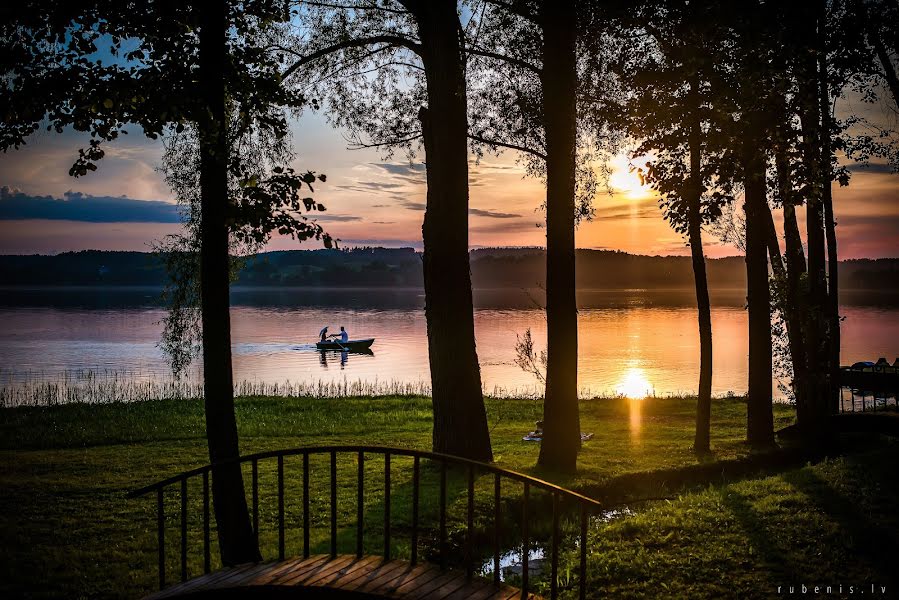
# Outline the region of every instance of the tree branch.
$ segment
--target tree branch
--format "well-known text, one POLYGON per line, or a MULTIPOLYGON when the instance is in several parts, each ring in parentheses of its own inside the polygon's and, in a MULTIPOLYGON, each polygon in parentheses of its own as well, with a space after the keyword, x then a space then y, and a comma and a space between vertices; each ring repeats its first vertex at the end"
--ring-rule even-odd
POLYGON ((511 3, 500 0, 482 0, 487 4, 498 7, 511 13, 539 25, 538 17, 521 8, 515 6, 511 3))
POLYGON ((388 13, 406 15, 410 13, 408 11, 369 4, 348 5, 336 3, 308 0, 302 0, 298 3, 312 6, 328 8, 336 8, 348 10, 374 10, 388 13))
POLYGON ((400 145, 414 141, 422 137, 422 131, 415 131, 410 136, 403 138, 399 138, 382 142, 378 142, 364 143, 357 139, 357 141, 347 138, 347 142, 352 145, 348 148, 355 150, 361 149, 400 145))
MULTIPOLYGON (((374 44, 383 43, 395 46, 404 47, 419 55, 422 48, 420 44, 399 35, 377 35, 374 36, 347 40, 330 45, 315 51, 301 58, 285 70, 282 74, 282 79, 285 79, 304 66, 316 60, 328 55, 345 49, 362 47, 374 44)), ((299 54, 292 51, 295 54, 299 54)))
POLYGON ((540 75, 542 69, 524 60, 478 48, 467 48, 465 52, 475 55, 490 58, 510 64, 524 69, 530 71, 535 74, 540 75))
POLYGON ((468 134, 468 138, 472 140, 489 146, 500 147, 517 151, 535 156, 543 160, 546 160, 546 155, 540 151, 511 143, 501 142, 502 141, 488 139, 476 134, 468 134))

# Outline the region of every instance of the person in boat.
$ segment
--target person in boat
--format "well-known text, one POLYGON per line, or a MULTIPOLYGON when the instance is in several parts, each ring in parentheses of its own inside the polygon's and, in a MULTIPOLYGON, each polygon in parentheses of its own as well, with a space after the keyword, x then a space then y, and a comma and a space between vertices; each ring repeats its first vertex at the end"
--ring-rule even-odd
POLYGON ((326 326, 320 330, 320 341, 323 342, 327 341, 328 337, 328 326, 326 326))
POLYGON ((342 344, 346 344, 349 340, 348 332, 347 332, 343 326, 341 326, 340 329, 340 341, 342 344))

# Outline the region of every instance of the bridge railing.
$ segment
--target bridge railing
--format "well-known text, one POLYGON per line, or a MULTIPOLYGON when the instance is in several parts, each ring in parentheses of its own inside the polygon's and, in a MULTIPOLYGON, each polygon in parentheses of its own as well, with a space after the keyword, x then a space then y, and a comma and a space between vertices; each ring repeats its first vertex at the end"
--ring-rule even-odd
POLYGON ((880 406, 885 407, 889 405, 889 396, 893 396, 894 403, 899 407, 899 368, 888 365, 869 365, 871 366, 847 367, 840 367, 840 412, 855 412, 857 404, 856 397, 861 396, 860 411, 865 411, 869 408, 876 411, 878 407, 878 399, 881 399, 880 406), (844 388, 850 391, 847 408, 843 392, 844 388), (872 397, 871 403, 865 403, 868 396, 872 397))
POLYGON ((277 496, 278 560, 285 560, 285 457, 302 456, 303 557, 310 557, 310 455, 329 456, 329 537, 330 555, 337 556, 338 528, 337 458, 339 454, 356 456, 356 481, 357 507, 355 541, 357 556, 362 557, 365 544, 365 464, 370 460, 366 455, 380 455, 383 461, 384 542, 383 559, 391 560, 391 458, 408 457, 412 459, 412 483, 410 547, 412 565, 419 563, 421 466, 423 460, 436 464, 439 470, 439 512, 437 533, 440 567, 446 570, 450 551, 447 534, 447 472, 450 467, 464 470, 467 486, 467 503, 465 509, 464 560, 467 578, 474 577, 475 534, 475 481, 486 474, 493 476, 492 579, 497 586, 501 581, 501 558, 504 550, 503 513, 503 481, 521 485, 520 543, 522 548, 520 586, 523 598, 527 597, 530 585, 529 553, 532 542, 531 525, 535 518, 532 490, 541 490, 551 497, 550 598, 557 598, 560 589, 559 567, 562 538, 561 518, 574 514, 578 520, 578 593, 582 600, 586 594, 588 518, 601 507, 595 500, 538 478, 492 465, 455 456, 411 449, 361 445, 337 445, 297 448, 256 453, 212 465, 201 466, 128 493, 131 499, 156 493, 156 506, 159 589, 166 588, 166 526, 165 493, 168 488, 180 487, 180 580, 188 580, 188 480, 200 479, 202 488, 203 556, 204 574, 211 571, 210 479, 217 468, 235 464, 250 464, 251 514, 253 530, 258 542, 260 527, 259 464, 273 459, 277 465, 277 496))

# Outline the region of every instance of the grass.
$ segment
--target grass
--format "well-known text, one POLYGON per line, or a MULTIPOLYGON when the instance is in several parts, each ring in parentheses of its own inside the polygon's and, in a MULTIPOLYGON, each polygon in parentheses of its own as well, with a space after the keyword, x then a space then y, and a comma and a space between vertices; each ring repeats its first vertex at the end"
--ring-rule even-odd
MULTIPOLYGON (((892 583, 892 572, 879 556, 899 555, 899 522, 895 513, 897 444, 874 436, 852 441, 851 452, 809 464, 772 462, 759 472, 722 479, 728 465, 746 461, 750 454, 745 444, 745 403, 735 398, 713 402, 712 438, 713 456, 701 459, 721 473, 684 489, 669 476, 700 462, 690 449, 695 403, 688 399, 668 398, 637 401, 618 399, 582 401, 582 429, 596 435, 582 450, 578 477, 563 478, 533 471, 539 445, 520 441, 540 415, 540 403, 530 400, 487 400, 495 458, 502 467, 528 472, 600 496, 611 506, 624 502, 632 509, 621 518, 592 525, 590 551, 591 594, 627 597, 771 596, 776 585, 807 583, 892 583), (633 486, 629 482, 648 473, 661 475, 633 486)), ((136 597, 154 589, 156 557, 155 504, 151 498, 127 500, 124 492, 207 462, 201 402, 168 400, 131 403, 0 409, 0 503, 0 593, 5 597, 136 597)), ((309 445, 362 443, 428 449, 430 441, 430 401, 422 397, 324 399, 250 397, 236 402, 242 453, 309 445)), ((411 461, 394 460, 391 480, 394 553, 408 556, 411 461)), ((355 528, 355 459, 342 456, 338 462, 340 551, 353 551, 355 528)), ((382 547, 383 464, 373 459, 366 462, 366 542, 373 553, 382 547)), ((264 556, 275 557, 277 544, 274 463, 260 463, 260 535, 264 556)), ((327 457, 312 458, 312 551, 327 551, 327 457)), ((285 461, 287 555, 301 552, 300 460, 294 457, 285 461)), ((449 484, 452 535, 459 540, 465 501, 462 474, 452 474, 449 484)), ((436 473, 423 469, 422 523, 434 523, 436 513, 436 473)), ((168 541, 177 541, 177 492, 166 494, 168 541)), ((192 531, 198 531, 200 490, 194 483, 189 489, 192 531)), ((478 481, 478 504, 490 515, 491 481, 478 481)), ((199 535, 190 536, 191 573, 201 572, 199 535)), ((792 423, 791 408, 775 406, 776 428, 792 423)), ((517 490, 505 488, 508 520, 514 521, 517 490)), ((177 543, 170 544, 169 577, 177 575, 177 543)), ((577 560, 565 552, 563 566, 577 560)), ((422 552, 427 553, 432 540, 425 538, 422 552)))

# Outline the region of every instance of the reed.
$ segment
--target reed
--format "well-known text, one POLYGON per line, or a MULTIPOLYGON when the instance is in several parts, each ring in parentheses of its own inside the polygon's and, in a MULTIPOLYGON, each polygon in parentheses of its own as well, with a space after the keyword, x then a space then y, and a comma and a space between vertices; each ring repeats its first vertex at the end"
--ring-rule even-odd
MULTIPOLYGON (((42 372, 0 372, 0 407, 36 406, 43 407, 70 404, 100 404, 138 402, 153 400, 199 399, 203 397, 202 379, 199 374, 177 378, 164 374, 127 370, 101 369, 67 370, 52 376, 42 372)), ((244 379, 235 382, 234 393, 236 397, 332 398, 367 397, 414 397, 431 396, 430 383, 422 380, 416 381, 342 378, 333 380, 321 379, 276 382, 244 379)), ((510 387, 498 386, 484 387, 485 396, 498 399, 539 400, 543 395, 543 387, 535 384, 510 387)), ((623 396, 612 391, 583 387, 578 391, 581 399, 618 398, 623 396)), ((690 394, 673 394, 673 398, 690 394)))

